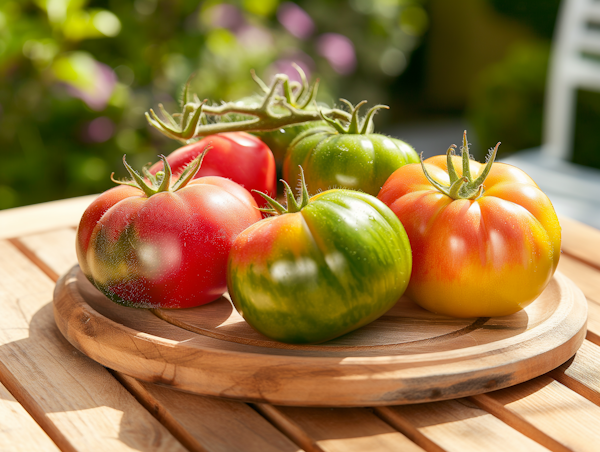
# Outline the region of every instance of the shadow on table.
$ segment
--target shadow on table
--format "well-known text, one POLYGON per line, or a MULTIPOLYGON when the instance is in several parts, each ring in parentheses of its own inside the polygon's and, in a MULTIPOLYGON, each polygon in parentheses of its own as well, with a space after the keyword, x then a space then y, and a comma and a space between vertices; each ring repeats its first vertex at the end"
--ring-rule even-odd
POLYGON ((168 450, 170 445, 177 450, 178 443, 134 398, 105 368, 84 355, 67 342, 55 324, 52 303, 48 303, 33 315, 29 327, 29 337, 0 346, 0 358, 10 374, 4 378, 11 393, 57 443, 68 442, 80 449, 104 447, 110 448, 110 439, 118 440, 134 449, 145 450, 153 449, 162 444, 168 450), (115 425, 120 425, 116 433, 115 425))

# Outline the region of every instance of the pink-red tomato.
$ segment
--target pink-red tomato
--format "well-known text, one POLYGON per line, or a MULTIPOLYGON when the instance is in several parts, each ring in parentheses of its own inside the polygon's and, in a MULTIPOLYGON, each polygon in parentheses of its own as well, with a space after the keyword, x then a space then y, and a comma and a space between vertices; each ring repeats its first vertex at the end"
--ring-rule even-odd
MULTIPOLYGON (((228 132, 219 134, 207 136, 196 142, 173 151, 167 158, 174 175, 180 174, 184 167, 210 146, 209 150, 196 177, 209 176, 219 176, 231 179, 251 192, 255 200, 259 206, 265 206, 265 200, 251 190, 256 190, 272 196, 276 196, 276 168, 273 154, 266 144, 256 137, 244 132, 228 132)), ((158 162, 150 168, 150 172, 154 174, 163 169, 163 162, 158 162)))
MULTIPOLYGON (((560 226, 551 202, 530 177, 521 170, 508 164, 494 163, 483 185, 483 191, 474 199, 454 199, 435 188, 426 177, 420 164, 409 164, 398 169, 384 184, 378 198, 394 211, 406 229, 413 253, 413 270, 406 293, 409 298, 430 311, 457 317, 483 317, 507 315, 519 311, 537 298, 549 282, 558 264, 560 253, 560 226)), ((446 156, 435 156, 424 161, 424 165, 433 180, 446 185, 450 181, 446 156)), ((475 179, 483 171, 484 165, 470 160, 471 173, 475 179)), ((458 181, 463 177, 461 158, 452 155, 458 181)))
POLYGON ((235 182, 221 177, 206 177, 193 180, 178 190, 159 191, 149 196, 142 189, 127 185, 119 185, 101 194, 85 211, 78 227, 76 245, 78 259, 81 269, 88 279, 111 300, 127 306, 144 307, 186 308, 204 304, 216 299, 226 291, 226 265, 231 246, 238 234, 262 217, 250 193, 235 182))

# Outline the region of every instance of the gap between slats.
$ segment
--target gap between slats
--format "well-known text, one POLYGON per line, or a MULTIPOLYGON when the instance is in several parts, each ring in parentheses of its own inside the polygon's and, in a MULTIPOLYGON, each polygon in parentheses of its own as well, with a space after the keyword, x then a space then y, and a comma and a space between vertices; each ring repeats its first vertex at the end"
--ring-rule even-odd
POLYGON ((289 438, 297 445, 307 452, 325 452, 322 448, 318 446, 302 428, 291 419, 274 406, 266 403, 251 403, 250 406, 285 435, 289 438))
POLYGON ((200 444, 196 440, 187 430, 180 425, 177 421, 162 404, 151 396, 143 387, 140 383, 133 379, 127 380, 118 372, 108 369, 115 379, 121 383, 136 399, 148 411, 163 425, 169 430, 169 432, 189 450, 195 452, 207 452, 205 448, 200 444))
POLYGON ((600 346, 600 336, 595 333, 588 331, 586 335, 586 339, 595 344, 599 346, 600 346))
POLYGON ((600 406, 600 394, 592 389, 586 386, 577 380, 565 374, 557 369, 558 370, 551 371, 548 375, 574 392, 580 395, 595 404, 600 406))
MULTIPOLYGON (((485 395, 470 398, 480 408, 496 417, 513 428, 553 451, 564 451, 568 449, 531 425, 525 420, 485 395)), ((291 419, 271 405, 267 404, 248 404, 257 412, 300 447, 310 452, 319 452, 323 450, 291 419)), ((431 452, 443 452, 444 449, 419 432, 408 420, 403 420, 398 416, 385 407, 378 407, 373 409, 376 415, 424 449, 431 452)), ((187 438, 188 433, 180 428, 174 419, 168 420, 168 413, 162 413, 159 417, 160 406, 152 407, 139 398, 133 390, 120 379, 116 373, 112 372, 113 376, 152 414, 183 444, 191 450, 203 451, 203 447, 193 439, 187 438)), ((549 375, 570 389, 598 405, 600 398, 598 394, 572 378, 553 370, 549 375)), ((58 280, 59 276, 46 264, 40 259, 17 238, 8 239, 17 249, 54 281, 58 280)), ((36 421, 63 450, 72 450, 71 446, 48 418, 39 419, 32 414, 36 421)), ((20 395, 18 389, 10 382, 10 378, 3 378, 2 382, 27 410, 31 413, 26 401, 20 395)), ((600 337, 592 332, 588 332, 587 339, 600 346, 600 337)), ((568 256, 594 268, 599 268, 592 263, 565 252, 568 256)), ((0 369, 0 374, 5 374, 3 365, 0 369)))
POLYGON ((523 434, 539 444, 554 452, 572 452, 571 450, 541 431, 526 420, 516 413, 505 408, 502 404, 485 394, 474 396, 467 398, 479 407, 493 415, 509 426, 523 434))
MULTIPOLYGON (((18 402, 58 447, 65 452, 77 452, 74 447, 57 427, 44 413, 40 412, 35 402, 20 383, 4 364, 0 360, 0 381, 18 402)), ((55 274, 50 268, 41 261, 17 239, 7 240, 52 279, 55 281, 59 278, 53 279, 51 274, 55 274)))
POLYGON ((445 450, 417 429, 409 420, 395 412, 388 407, 376 407, 374 410, 375 415, 404 435, 416 444, 428 452, 445 452, 445 450))
MULTIPOLYGON (((35 421, 46 433, 63 452, 78 452, 69 441, 52 421, 43 413, 39 413, 36 408, 36 404, 29 394, 0 360, 0 381, 32 417, 35 421)), ((17 238, 5 239, 10 243, 29 260, 53 281, 57 282, 60 277, 57 273, 22 242, 17 238)), ((206 452, 201 446, 195 447, 190 447, 182 441, 182 444, 187 448, 193 451, 206 452)), ((133 392, 117 378, 114 379, 120 384, 137 399, 136 394, 133 392)), ((181 441, 180 437, 170 429, 171 425, 163 424, 170 432, 176 438, 181 441)), ((156 417, 152 410, 142 404, 150 413, 156 417)), ((115 372, 108 368, 107 370, 115 377, 115 372)))
POLYGON ((28 259, 50 278, 50 279, 56 283, 60 276, 48 265, 44 262, 31 250, 22 242, 17 238, 11 238, 6 240, 9 242, 16 248, 28 259))
POLYGON ((69 441, 52 421, 42 412, 38 409, 37 405, 30 395, 23 387, 18 380, 5 366, 0 360, 0 381, 12 395, 15 399, 56 445, 62 452, 78 452, 69 441))
POLYGON ((562 254, 572 259, 582 263, 599 271, 600 271, 600 265, 597 264, 582 257, 575 255, 577 254, 572 254, 567 251, 562 250, 562 254))
MULTIPOLYGON (((134 386, 126 381, 119 373, 111 369, 107 369, 116 380, 153 416, 180 442, 188 449, 195 452, 206 452, 205 448, 191 435, 177 421, 162 404, 150 396, 139 384, 134 386)), ((35 405, 29 402, 29 397, 26 391, 20 389, 17 381, 0 362, 0 380, 42 428, 63 451, 76 452, 68 441, 51 421, 45 416, 36 416, 35 411, 30 408, 35 405)), ((60 277, 52 268, 41 259, 18 238, 9 238, 8 241, 53 281, 57 282, 60 277)), ((270 417, 264 415, 261 411, 256 409, 252 404, 247 404, 293 442, 308 452, 324 452, 304 433, 307 440, 303 440, 298 443, 298 439, 302 436, 298 431, 279 428, 280 424, 273 423, 270 417)))

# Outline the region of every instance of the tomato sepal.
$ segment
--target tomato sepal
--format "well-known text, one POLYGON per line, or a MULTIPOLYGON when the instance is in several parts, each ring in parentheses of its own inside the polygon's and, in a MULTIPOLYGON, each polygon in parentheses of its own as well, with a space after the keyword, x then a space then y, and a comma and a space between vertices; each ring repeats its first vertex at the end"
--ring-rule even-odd
POLYGON ((431 176, 426 168, 421 155, 420 161, 423 172, 429 183, 439 190, 439 191, 455 200, 462 199, 467 199, 476 200, 482 196, 485 181, 490 171, 495 160, 500 142, 492 149, 484 168, 477 178, 473 179, 470 168, 470 163, 468 143, 466 129, 463 135, 463 146, 461 147, 462 167, 462 176, 458 176, 452 159, 456 145, 451 145, 446 152, 447 164, 447 169, 450 180, 449 184, 445 185, 436 180, 431 176))

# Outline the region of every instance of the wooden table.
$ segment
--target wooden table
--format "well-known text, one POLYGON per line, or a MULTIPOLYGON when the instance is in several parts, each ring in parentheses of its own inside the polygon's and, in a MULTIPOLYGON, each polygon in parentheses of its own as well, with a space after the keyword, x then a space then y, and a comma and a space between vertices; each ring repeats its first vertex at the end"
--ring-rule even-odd
POLYGON ((0 211, 0 450, 118 451, 123 450, 292 451, 469 451, 600 450, 600 231, 563 217, 563 250, 559 270, 579 286, 588 298, 589 314, 587 339, 574 358, 552 372, 520 385, 475 397, 416 405, 373 408, 298 408, 246 403, 198 396, 144 383, 105 368, 80 353, 65 340, 55 325, 52 307, 53 288, 58 278, 76 262, 74 246, 75 226, 92 196, 0 211))

